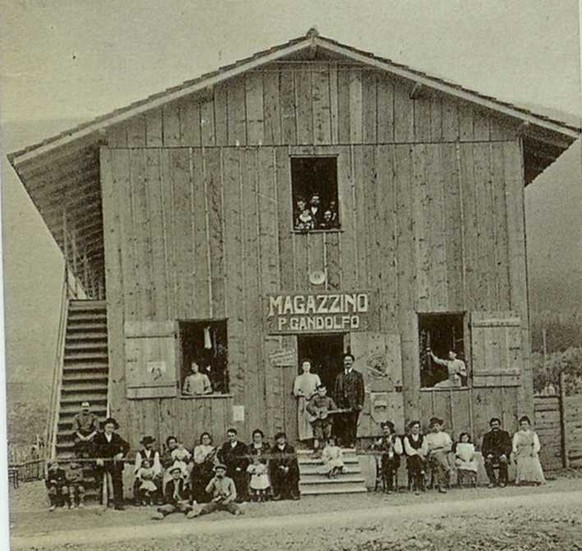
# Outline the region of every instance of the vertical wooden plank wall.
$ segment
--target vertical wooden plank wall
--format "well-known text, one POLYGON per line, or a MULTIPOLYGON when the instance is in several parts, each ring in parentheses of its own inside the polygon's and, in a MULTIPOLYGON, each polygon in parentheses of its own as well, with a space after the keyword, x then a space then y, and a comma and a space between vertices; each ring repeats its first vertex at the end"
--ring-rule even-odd
MULTIPOLYGON (((515 310, 524 319, 523 340, 527 340, 527 308, 521 155, 513 124, 487 116, 465 103, 429 91, 411 99, 411 84, 359 66, 315 62, 273 65, 215 87, 213 93, 169 105, 110 132, 102 160, 106 250, 114 412, 138 431, 178 431, 178 423, 189 423, 195 433, 210 427, 219 433, 231 422, 231 405, 246 405, 246 432, 261 426, 273 431, 285 426, 278 405, 287 398, 268 357, 283 341, 264 336, 262 297, 268 292, 319 289, 308 281, 310 270, 327 270, 327 290, 371 289, 383 305, 372 314, 376 331, 400 333, 406 419, 438 412, 460 430, 471 426, 476 434, 502 406, 508 419, 518 411, 513 389, 476 389, 456 400, 451 393, 420 392, 416 311, 515 310), (197 319, 228 318, 229 352, 232 398, 124 401, 122 327, 125 320, 197 319), (299 145, 316 154, 337 155, 341 232, 301 235, 293 233, 289 157, 299 145)), ((520 390, 519 407, 529 411, 528 391, 520 390)))

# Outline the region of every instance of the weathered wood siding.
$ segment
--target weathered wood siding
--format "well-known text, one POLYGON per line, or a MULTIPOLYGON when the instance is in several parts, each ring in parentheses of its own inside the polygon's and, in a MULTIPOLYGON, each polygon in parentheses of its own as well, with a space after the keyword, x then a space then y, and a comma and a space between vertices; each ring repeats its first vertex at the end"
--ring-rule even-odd
POLYGON ((319 289, 308 281, 312 269, 327 270, 326 289, 349 291, 367 288, 379 297, 371 331, 401 334, 405 418, 410 419, 440 413, 456 428, 473 426, 477 434, 493 414, 507 416, 533 411, 527 366, 521 387, 447 392, 419 390, 417 312, 476 311, 512 311, 520 315, 526 367, 528 344, 522 153, 511 125, 436 94, 411 100, 409 86, 372 71, 317 64, 255 72, 215 88, 211 98, 182 103, 133 121, 109 135, 109 145, 101 151, 111 364, 111 410, 128 428, 135 442, 144 431, 162 437, 173 431, 188 439, 209 428, 220 437, 231 420, 231 405, 246 405, 245 436, 256 426, 270 431, 285 427, 293 436, 295 411, 291 391, 295 369, 270 367, 268 354, 289 339, 265 336, 261 298, 268 292, 319 289), (232 398, 125 400, 123 324, 127 321, 227 318, 232 398), (301 234, 292 233, 290 156, 294 154, 337 155, 341 231, 301 234), (449 399, 458 392, 460 402, 449 399))
POLYGON ((263 69, 249 72, 196 95, 137 117, 108 131, 109 145, 119 147, 154 147, 252 145, 341 144, 470 142, 509 140, 516 139, 518 124, 505 117, 496 117, 472 104, 423 88, 416 98, 411 98, 413 83, 392 77, 375 69, 341 63, 315 62, 305 63, 289 62, 269 65, 263 69))

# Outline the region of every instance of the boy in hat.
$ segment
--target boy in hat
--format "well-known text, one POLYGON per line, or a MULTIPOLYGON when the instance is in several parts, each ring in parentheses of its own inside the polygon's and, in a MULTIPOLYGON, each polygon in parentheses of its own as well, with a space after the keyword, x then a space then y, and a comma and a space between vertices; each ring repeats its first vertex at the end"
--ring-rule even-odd
POLYGON ((239 515, 243 512, 240 507, 235 501, 237 496, 236 488, 233 480, 226 476, 227 468, 225 464, 217 464, 215 468, 215 475, 206 487, 205 491, 213 496, 210 502, 202 506, 200 510, 188 513, 187 518, 192 518, 214 512, 220 510, 225 510, 235 515, 239 515))
POLYGON ((164 504, 158 508, 156 513, 151 517, 156 520, 162 520, 167 516, 174 513, 183 513, 187 515, 192 512, 192 507, 189 503, 188 491, 182 476, 182 469, 178 466, 169 468, 169 473, 172 477, 166 484, 164 494, 164 504))
POLYGON ((113 505, 116 510, 123 510, 123 480, 124 456, 129 452, 129 444, 117 434, 119 426, 115 419, 110 417, 103 422, 103 432, 98 433, 94 438, 97 470, 97 480, 102 485, 107 475, 111 477, 113 492, 113 505))
POLYGON ((66 478, 68 490, 68 504, 69 508, 75 507, 84 508, 84 498, 85 492, 83 470, 81 463, 73 462, 69 463, 66 473, 66 478))
POLYGON ((431 432, 425 436, 428 452, 428 460, 434 478, 433 479, 436 483, 436 487, 440 493, 446 493, 445 487, 448 485, 450 468, 449 463, 448 456, 452 449, 452 440, 450 436, 442 430, 444 421, 436 417, 431 417, 429 424, 431 432))
POLYGON ((384 489, 388 494, 395 490, 395 484, 396 474, 400 465, 400 457, 403 453, 403 449, 401 439, 395 434, 394 425, 391 421, 387 421, 380 424, 383 434, 372 446, 372 448, 381 452, 380 467, 380 473, 384 489))
POLYGON ((306 411, 312 416, 310 420, 313 429, 314 437, 314 451, 316 456, 321 456, 321 448, 331 436, 333 423, 332 418, 329 412, 337 409, 336 405, 332 398, 327 395, 327 390, 324 384, 319 384, 316 388, 316 392, 309 401, 306 407, 306 411))
POLYGON ((81 411, 73 417, 74 447, 75 455, 80 458, 88 458, 92 456, 94 449, 94 439, 99 430, 99 422, 98 418, 94 413, 90 412, 90 403, 84 400, 81 404, 81 411))
POLYGON ((65 470, 61 469, 57 461, 49 461, 45 481, 45 485, 47 489, 50 504, 49 511, 54 511, 57 506, 61 506, 68 497, 68 488, 66 484, 66 475, 65 470))
POLYGON ((425 491, 425 465, 428 449, 425 437, 421 432, 420 421, 414 420, 408 424, 408 433, 403 439, 404 448, 407 458, 407 468, 408 472, 409 488, 414 490, 418 496, 420 491, 425 491))

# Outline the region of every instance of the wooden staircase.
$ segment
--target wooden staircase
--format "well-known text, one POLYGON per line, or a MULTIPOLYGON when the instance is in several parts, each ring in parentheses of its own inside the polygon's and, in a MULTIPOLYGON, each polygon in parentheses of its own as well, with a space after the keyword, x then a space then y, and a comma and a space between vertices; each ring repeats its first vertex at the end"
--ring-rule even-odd
POLYGON ((344 472, 333 479, 329 479, 324 475, 319 473, 318 469, 323 465, 323 461, 312 457, 312 452, 309 450, 297 450, 300 475, 300 491, 302 496, 313 495, 344 494, 365 493, 367 491, 359 460, 354 448, 343 448, 344 472))
MULTIPOLYGON (((70 300, 68 304, 58 415, 55 450, 56 458, 64 461, 74 457, 74 436, 72 423, 74 415, 80 411, 81 402, 86 401, 90 402, 92 411, 103 421, 107 414, 108 363, 107 324, 106 304, 104 301, 88 300, 70 300)), ((95 493, 95 484, 91 467, 88 465, 84 471, 86 487, 86 497, 90 499, 95 493)))

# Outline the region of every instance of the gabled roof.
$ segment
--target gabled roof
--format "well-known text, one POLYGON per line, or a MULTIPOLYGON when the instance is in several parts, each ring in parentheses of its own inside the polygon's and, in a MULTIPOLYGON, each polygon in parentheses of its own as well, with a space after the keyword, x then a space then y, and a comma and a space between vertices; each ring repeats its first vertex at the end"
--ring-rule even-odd
POLYGON ((310 29, 306 35, 257 53, 249 57, 187 81, 107 114, 87 122, 9 155, 12 164, 22 162, 61 146, 127 120, 132 117, 197 92, 248 71, 303 51, 318 49, 383 70, 400 77, 411 80, 421 85, 498 112, 544 129, 560 133, 573 141, 580 136, 580 129, 552 118, 534 113, 529 110, 474 91, 376 55, 340 43, 332 39, 320 36, 315 29, 310 29))
POLYGON ((316 55, 366 66, 415 83, 415 89, 424 87, 492 111, 521 123, 524 136, 524 155, 526 159, 526 182, 531 181, 560 155, 580 134, 579 128, 500 100, 481 94, 392 61, 321 36, 313 28, 305 35, 213 71, 80 125, 11 154, 8 157, 68 262, 77 272, 93 278, 96 274, 101 283, 104 277, 103 223, 100 181, 99 148, 109 128, 183 98, 196 94, 203 95, 218 84, 255 69, 261 69, 274 62, 292 59, 313 59, 316 55))

